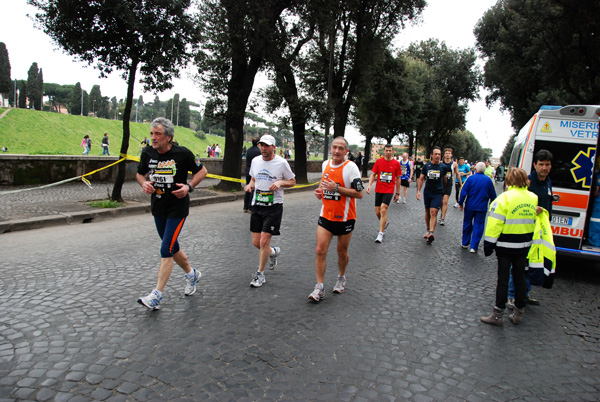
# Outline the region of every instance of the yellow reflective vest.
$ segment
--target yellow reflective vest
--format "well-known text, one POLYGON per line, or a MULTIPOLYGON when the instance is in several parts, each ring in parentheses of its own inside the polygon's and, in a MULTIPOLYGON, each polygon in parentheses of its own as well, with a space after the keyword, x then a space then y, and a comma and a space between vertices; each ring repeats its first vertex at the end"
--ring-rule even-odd
POLYGON ((538 196, 526 189, 528 188, 512 187, 498 196, 492 203, 490 207, 490 213, 487 220, 484 242, 484 247, 494 246, 497 253, 500 252, 506 254, 527 254, 531 245, 535 224, 536 211, 538 196))
POLYGON ((552 229, 550 224, 549 213, 545 208, 540 214, 536 216, 532 244, 528 254, 529 266, 529 275, 531 284, 537 286, 542 286, 545 288, 551 288, 553 283, 556 265, 556 251, 553 239, 552 229))

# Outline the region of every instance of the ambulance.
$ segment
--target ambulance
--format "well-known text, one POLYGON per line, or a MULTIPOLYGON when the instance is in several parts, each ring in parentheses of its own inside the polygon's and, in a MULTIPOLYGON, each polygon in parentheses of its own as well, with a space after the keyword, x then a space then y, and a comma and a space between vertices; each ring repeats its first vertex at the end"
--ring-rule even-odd
POLYGON ((593 192, 594 168, 596 152, 599 136, 600 105, 572 105, 568 106, 542 106, 538 111, 518 133, 508 166, 524 168, 529 175, 533 170, 533 155, 543 148, 553 153, 552 169, 549 175, 552 182, 553 192, 552 230, 557 253, 561 255, 600 261, 600 247, 595 247, 587 241, 594 200, 593 192))

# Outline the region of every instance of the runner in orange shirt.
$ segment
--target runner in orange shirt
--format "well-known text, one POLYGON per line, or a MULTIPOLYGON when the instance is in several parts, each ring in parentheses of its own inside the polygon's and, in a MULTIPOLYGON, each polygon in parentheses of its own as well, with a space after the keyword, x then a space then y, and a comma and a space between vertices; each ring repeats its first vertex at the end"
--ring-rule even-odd
POLYGON ((323 175, 319 186, 315 191, 315 196, 322 201, 322 205, 317 230, 317 240, 315 264, 317 283, 313 291, 308 298, 313 301, 318 302, 324 298, 324 279, 326 268, 326 257, 333 235, 338 237, 337 249, 339 273, 336 284, 333 289, 333 293, 344 293, 346 281, 345 273, 349 260, 348 249, 355 223, 356 215, 355 198, 361 199, 363 195, 363 185, 359 170, 355 163, 345 160, 349 147, 347 140, 340 136, 333 140, 330 150, 333 159, 323 162, 323 175))

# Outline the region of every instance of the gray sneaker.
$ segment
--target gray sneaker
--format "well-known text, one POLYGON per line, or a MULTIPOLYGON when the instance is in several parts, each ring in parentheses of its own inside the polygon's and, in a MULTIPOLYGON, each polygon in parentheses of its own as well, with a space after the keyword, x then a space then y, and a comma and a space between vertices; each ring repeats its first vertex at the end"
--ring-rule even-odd
POLYGON ((257 271, 253 279, 250 284, 251 287, 259 287, 263 285, 266 281, 264 273, 262 273, 257 271))
POLYGON ((158 295, 158 291, 157 290, 153 290, 150 294, 146 296, 139 299, 138 298, 138 303, 142 305, 151 310, 159 310, 160 308, 160 302, 162 301, 162 297, 158 295))
POLYGON ((317 302, 321 301, 324 298, 324 294, 323 287, 320 287, 317 283, 312 293, 308 296, 308 299, 317 302))
POLYGON ((340 294, 344 292, 346 282, 346 278, 338 275, 337 281, 333 289, 333 293, 337 293, 340 294))
POLYGON ((201 277, 201 273, 195 269, 191 269, 193 270, 189 274, 185 274, 186 285, 185 288, 184 292, 186 296, 190 296, 196 292, 196 284, 200 278, 201 277))
POLYGON ((277 266, 278 262, 278 258, 280 254, 281 251, 279 247, 272 247, 274 251, 274 254, 269 256, 269 268, 270 270, 274 270, 277 266))

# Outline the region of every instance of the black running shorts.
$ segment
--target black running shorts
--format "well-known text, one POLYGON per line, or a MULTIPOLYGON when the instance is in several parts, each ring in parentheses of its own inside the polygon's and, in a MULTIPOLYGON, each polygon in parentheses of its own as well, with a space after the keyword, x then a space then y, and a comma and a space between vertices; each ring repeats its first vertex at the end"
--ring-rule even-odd
POLYGON ((282 218, 283 208, 283 204, 275 204, 271 206, 259 206, 255 205, 252 207, 252 211, 250 225, 250 229, 252 233, 256 233, 265 232, 274 235, 280 235, 280 227, 282 218))
POLYGON ((318 220, 318 225, 322 227, 330 232, 335 236, 340 236, 350 234, 354 229, 355 224, 355 220, 349 220, 344 222, 332 221, 326 219, 320 216, 318 220))

